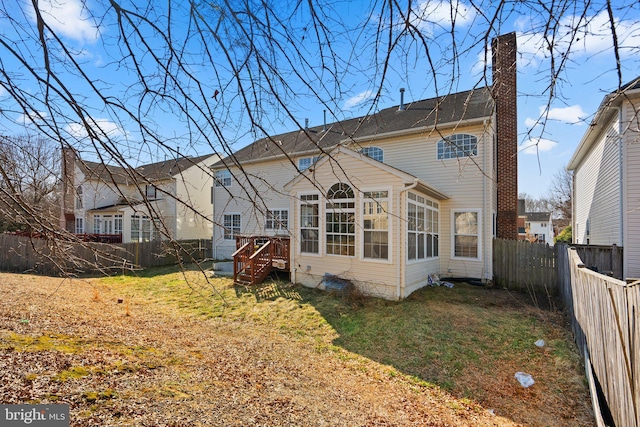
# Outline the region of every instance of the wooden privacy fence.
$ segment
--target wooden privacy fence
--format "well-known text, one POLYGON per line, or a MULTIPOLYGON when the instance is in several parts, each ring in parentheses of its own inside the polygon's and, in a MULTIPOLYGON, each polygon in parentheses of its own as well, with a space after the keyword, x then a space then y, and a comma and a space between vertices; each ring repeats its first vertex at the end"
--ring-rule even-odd
POLYGON ((115 271, 172 265, 180 261, 188 263, 194 259, 199 261, 211 257, 211 240, 193 240, 174 242, 165 241, 139 242, 121 244, 83 243, 49 240, 4 234, 0 234, 0 271, 27 272, 50 275, 57 275, 64 271, 77 274, 115 271))
MULTIPOLYGON (((589 361, 598 380, 616 426, 640 427, 640 322, 638 318, 638 310, 640 306, 640 282, 629 284, 588 269, 579 257, 577 250, 563 246, 565 252, 559 260, 568 264, 569 269, 561 269, 560 281, 561 285, 561 295, 572 316, 573 326, 579 348, 585 350, 585 360, 589 361)), ((597 425, 603 425, 601 418, 597 425)))
POLYGON ((493 248, 493 264, 494 282, 497 286, 511 290, 525 291, 553 295, 557 292, 557 258, 555 249, 544 244, 513 240, 494 239, 493 248))

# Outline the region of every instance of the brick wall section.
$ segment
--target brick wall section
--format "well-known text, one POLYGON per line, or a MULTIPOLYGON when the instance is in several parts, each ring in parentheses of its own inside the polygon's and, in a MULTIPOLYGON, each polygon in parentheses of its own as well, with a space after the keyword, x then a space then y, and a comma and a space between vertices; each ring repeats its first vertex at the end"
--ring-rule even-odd
POLYGON ((493 93, 496 111, 496 140, 497 162, 497 238, 517 240, 518 236, 517 221, 518 196, 517 189, 517 105, 516 74, 516 33, 509 33, 498 37, 492 41, 493 93))

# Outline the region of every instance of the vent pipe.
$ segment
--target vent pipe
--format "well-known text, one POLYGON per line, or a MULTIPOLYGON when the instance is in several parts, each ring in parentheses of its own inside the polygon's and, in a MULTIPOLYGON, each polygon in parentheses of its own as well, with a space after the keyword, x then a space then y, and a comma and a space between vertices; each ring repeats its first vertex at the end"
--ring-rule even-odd
POLYGON ((404 96, 405 88, 400 88, 400 104, 398 110, 400 111, 404 111, 405 109, 404 100, 404 96))
POLYGON ((323 131, 326 131, 327 127, 326 120, 326 109, 324 109, 323 112, 324 118, 323 131))
POLYGON ((309 124, 309 119, 307 118, 305 118, 305 130, 308 130, 309 124))

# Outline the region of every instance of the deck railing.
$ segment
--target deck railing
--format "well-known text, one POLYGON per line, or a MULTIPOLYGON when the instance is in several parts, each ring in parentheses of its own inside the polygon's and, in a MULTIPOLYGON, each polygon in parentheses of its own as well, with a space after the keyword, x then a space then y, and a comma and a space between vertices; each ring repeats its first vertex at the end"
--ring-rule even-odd
POLYGON ((270 236, 236 236, 236 244, 237 250, 233 253, 234 267, 234 281, 238 283, 249 284, 253 285, 262 282, 273 268, 281 270, 289 270, 290 259, 289 256, 289 238, 276 237, 270 236))

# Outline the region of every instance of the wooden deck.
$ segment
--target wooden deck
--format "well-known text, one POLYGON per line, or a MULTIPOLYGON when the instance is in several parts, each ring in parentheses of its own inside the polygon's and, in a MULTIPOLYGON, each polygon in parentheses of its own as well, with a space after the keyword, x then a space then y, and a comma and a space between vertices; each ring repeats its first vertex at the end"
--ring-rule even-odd
POLYGON ((262 236, 236 236, 236 250, 233 255, 234 269, 234 281, 236 284, 249 285, 254 285, 260 283, 266 278, 269 273, 275 269, 281 271, 290 271, 290 257, 289 247, 290 239, 286 237, 262 236))

